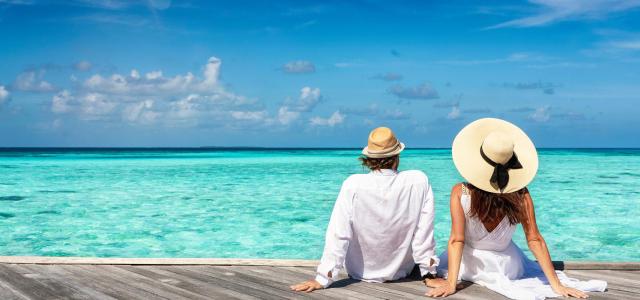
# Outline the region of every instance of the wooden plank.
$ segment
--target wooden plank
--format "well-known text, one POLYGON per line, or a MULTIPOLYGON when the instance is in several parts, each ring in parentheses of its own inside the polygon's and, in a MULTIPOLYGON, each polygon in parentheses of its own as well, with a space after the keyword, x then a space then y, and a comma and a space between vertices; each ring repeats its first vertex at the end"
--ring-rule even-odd
POLYGON ((143 282, 152 289, 154 289, 154 292, 163 297, 170 299, 197 299, 206 300, 211 298, 209 298, 166 283, 162 281, 144 276, 134 272, 113 266, 106 266, 99 266, 99 268, 105 268, 110 273, 116 276, 120 276, 130 278, 138 282, 143 282))
POLYGON ((72 266, 66 265, 63 268, 72 274, 73 277, 82 284, 89 285, 101 292, 118 299, 165 299, 146 290, 131 284, 132 280, 128 280, 120 278, 116 279, 112 277, 105 276, 105 272, 98 269, 88 268, 93 266, 77 265, 72 266))
POLYGON ((640 298, 640 276, 629 276, 629 275, 619 271, 601 270, 595 270, 583 271, 573 270, 569 272, 566 272, 567 276, 574 276, 579 279, 584 280, 595 279, 607 281, 609 290, 621 290, 626 292, 638 294, 640 298), (624 278, 627 276, 632 278, 624 278))
MULTIPOLYGON (((392 299, 396 299, 402 297, 398 293, 387 291, 382 291, 377 289, 369 288, 365 286, 359 281, 343 277, 341 279, 334 282, 329 288, 343 289, 347 289, 366 295, 370 298, 392 299)), ((305 274, 311 278, 315 277, 316 271, 307 268, 291 267, 281 267, 284 269, 288 269, 292 271, 301 273, 305 274)))
MULTIPOLYGON (((279 280, 284 280, 285 285, 289 286, 297 283, 305 281, 310 279, 309 275, 297 272, 289 271, 282 267, 262 267, 254 271, 256 272, 267 272, 272 274, 273 278, 279 280)), ((367 299, 371 298, 366 295, 346 289, 339 289, 329 288, 315 291, 312 293, 316 293, 332 297, 335 299, 367 299)), ((343 276, 342 278, 347 278, 343 276)), ((303 294, 302 292, 299 293, 303 294)))
POLYGON ((24 264, 22 265, 15 265, 14 268, 19 268, 32 275, 38 275, 35 277, 30 277, 45 285, 46 285, 53 289, 58 289, 71 291, 72 289, 74 291, 69 294, 78 294, 78 298, 72 295, 68 296, 71 298, 90 299, 111 300, 116 299, 93 289, 88 288, 83 284, 78 284, 69 280, 68 277, 62 269, 54 265, 30 265, 24 264))
POLYGON ((16 290, 12 287, 8 285, 7 285, 0 280, 0 299, 13 300, 26 300, 30 299, 30 298, 20 292, 16 290))
POLYGON ((228 289, 223 286, 216 285, 210 281, 204 281, 159 269, 158 266, 115 266, 147 277, 156 279, 169 284, 173 285, 200 295, 214 299, 232 299, 255 300, 259 298, 229 289, 228 289))
MULTIPOLYGON (((48 265, 47 268, 50 273, 51 271, 51 276, 57 276, 64 280, 65 284, 72 286, 85 293, 91 297, 91 299, 112 300, 118 299, 116 298, 93 288, 89 283, 88 285, 85 278, 82 282, 75 279, 72 273, 62 267, 64 266, 56 265, 48 265)), ((31 265, 35 267, 39 267, 42 265, 31 265)))
POLYGON ((254 278, 264 284, 276 288, 288 291, 294 294, 296 298, 302 297, 312 299, 335 299, 329 296, 318 293, 306 293, 302 296, 301 293, 295 292, 291 290, 290 286, 299 281, 292 280, 287 280, 282 278, 282 276, 278 276, 278 268, 271 267, 271 271, 263 272, 256 272, 256 270, 260 270, 265 269, 265 267, 245 266, 236 266, 232 267, 228 267, 234 272, 247 276, 251 280, 254 278))
MULTIPOLYGON (((281 295, 288 298, 303 298, 302 294, 292 291, 288 286, 276 281, 270 280, 270 276, 264 276, 261 274, 252 273, 247 270, 243 270, 238 266, 225 267, 209 266, 199 266, 195 267, 189 267, 190 269, 194 268, 217 277, 223 276, 227 278, 233 277, 234 282, 245 282, 251 286, 267 287, 276 291, 281 295)), ((331 299, 328 297, 317 294, 307 294, 304 298, 317 299, 331 299)), ((256 268, 255 266, 251 266, 248 268, 256 268)))
POLYGON ((24 276, 19 272, 15 271, 10 265, 4 264, 0 264, 0 280, 6 285, 10 286, 11 290, 15 290, 31 299, 55 299, 64 298, 67 296, 59 292, 60 291, 53 290, 45 285, 37 281, 24 276))
POLYGON ((179 267, 179 268, 188 272, 192 272, 230 282, 240 286, 260 291, 270 296, 286 298, 299 298, 299 295, 278 285, 272 285, 267 281, 257 277, 252 277, 233 271, 233 267, 198 266, 179 267), (225 268, 222 270, 218 269, 220 268, 225 268))
MULTIPOLYGON (((291 273, 291 274, 279 267, 261 267, 257 268, 253 266, 239 266, 233 268, 237 269, 241 268, 243 272, 267 278, 288 288, 293 285, 306 280, 309 280, 308 276, 297 273, 291 273)), ((312 293, 296 292, 297 294, 314 298, 318 296, 326 298, 327 297, 333 299, 366 299, 366 295, 363 295, 350 291, 335 289, 324 289, 315 291, 312 293)))
POLYGON ((258 285, 233 278, 226 278, 223 276, 216 276, 203 272, 200 270, 195 270, 193 266, 185 268, 177 266, 158 266, 159 269, 178 274, 204 282, 209 282, 218 286, 222 286, 227 289, 229 289, 262 299, 286 299, 288 295, 284 295, 275 290, 258 285))

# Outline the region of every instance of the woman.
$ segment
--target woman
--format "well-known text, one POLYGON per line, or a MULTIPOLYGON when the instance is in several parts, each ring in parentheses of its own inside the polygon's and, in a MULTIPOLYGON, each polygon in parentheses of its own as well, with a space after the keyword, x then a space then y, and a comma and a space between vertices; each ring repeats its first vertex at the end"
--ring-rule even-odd
POLYGON ((512 299, 542 299, 546 297, 569 296, 586 299, 586 291, 604 291, 608 283, 598 280, 580 281, 567 277, 563 272, 555 271, 545 242, 537 227, 532 198, 526 187, 534 177, 538 167, 537 152, 532 142, 523 131, 511 123, 497 119, 486 118, 475 121, 465 127, 455 138, 452 148, 453 160, 459 172, 469 182, 456 184, 452 190, 450 201, 452 221, 452 229, 447 251, 441 255, 438 273, 447 279, 446 283, 428 292, 427 295, 435 297, 447 296, 455 293, 457 280, 467 280, 486 287, 512 299), (529 247, 538 262, 531 261, 513 242, 512 238, 517 223, 522 224, 529 247))

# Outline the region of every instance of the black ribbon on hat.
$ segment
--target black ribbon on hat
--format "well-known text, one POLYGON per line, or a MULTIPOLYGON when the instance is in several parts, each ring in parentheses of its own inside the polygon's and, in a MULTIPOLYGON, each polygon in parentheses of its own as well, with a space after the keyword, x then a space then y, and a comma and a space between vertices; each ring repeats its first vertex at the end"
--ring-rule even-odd
POLYGON ((482 146, 480 148, 480 153, 483 159, 490 165, 494 167, 494 170, 490 180, 491 184, 497 185, 501 192, 505 188, 509 181, 509 169, 522 169, 523 167, 519 161, 515 152, 506 164, 500 164, 493 161, 484 153, 482 146))

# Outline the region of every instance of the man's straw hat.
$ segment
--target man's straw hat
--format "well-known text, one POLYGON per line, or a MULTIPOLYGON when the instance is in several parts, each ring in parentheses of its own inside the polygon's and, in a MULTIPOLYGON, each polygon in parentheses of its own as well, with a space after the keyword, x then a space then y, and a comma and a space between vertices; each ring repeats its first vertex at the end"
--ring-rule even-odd
POLYGON ((492 118, 483 118, 470 123, 459 132, 453 141, 452 150, 453 161, 460 174, 470 183, 476 187, 491 193, 508 193, 517 191, 528 185, 533 180, 538 168, 538 160, 536 148, 528 136, 519 128, 513 124, 503 120, 492 118))
POLYGON ((391 129, 384 127, 378 127, 370 132, 368 140, 368 145, 362 150, 362 154, 368 157, 373 158, 384 158, 393 156, 397 155, 404 150, 405 146, 404 144, 398 141, 391 129))

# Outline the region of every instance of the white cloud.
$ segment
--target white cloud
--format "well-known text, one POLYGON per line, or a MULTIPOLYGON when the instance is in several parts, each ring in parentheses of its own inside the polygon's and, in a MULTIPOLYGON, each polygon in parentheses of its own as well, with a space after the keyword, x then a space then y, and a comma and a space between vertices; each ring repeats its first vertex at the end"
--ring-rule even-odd
POLYGON ((428 83, 424 83, 413 87, 404 87, 400 85, 392 86, 388 91, 393 94, 400 98, 407 99, 423 99, 421 100, 435 99, 439 98, 438 92, 432 87, 428 83))
POLYGON ((0 105, 7 101, 9 98, 10 94, 8 90, 7 90, 5 86, 1 85, 0 86, 0 105))
POLYGON ((461 112, 459 106, 459 105, 455 104, 457 105, 452 106, 451 111, 448 113, 447 118, 447 119, 454 120, 459 119, 461 116, 461 112))
POLYGON ((153 109, 154 101, 152 100, 146 100, 140 102, 127 105, 123 110, 123 119, 132 123, 150 124, 155 122, 156 120, 161 114, 152 110, 153 109))
POLYGON ((256 121, 260 121, 264 120, 267 115, 268 115, 266 111, 232 111, 231 114, 234 119, 243 120, 256 121))
POLYGON ((306 112, 311 112, 322 99, 320 88, 304 87, 300 91, 300 95, 296 101, 287 100, 284 105, 279 108, 277 113, 276 120, 279 123, 283 125, 288 125, 299 118, 301 113, 306 112))
POLYGON ((26 71, 18 75, 14 83, 13 84, 13 88, 20 91, 33 92, 50 92, 55 91, 56 88, 50 83, 42 79, 46 73, 44 69, 37 71, 26 71))
POLYGON ((530 119, 537 122, 546 122, 550 119, 551 115, 550 110, 550 106, 545 106, 537 108, 532 114, 528 115, 530 119))
POLYGON ((112 74, 111 76, 105 77, 99 74, 95 74, 87 79, 83 84, 83 88, 90 91, 112 94, 145 95, 153 95, 168 94, 172 95, 196 93, 207 93, 226 94, 226 96, 232 96, 231 94, 224 91, 223 87, 218 84, 221 61, 217 58, 211 57, 205 66, 202 79, 200 79, 190 72, 183 75, 178 75, 171 77, 164 76, 163 72, 159 70, 151 71, 142 76, 139 71, 135 69, 131 70, 130 75, 112 74))
POLYGON ((258 101, 234 94, 226 90, 219 81, 221 62, 218 58, 211 57, 205 66, 202 75, 198 77, 190 72, 167 77, 161 70, 150 71, 143 75, 135 68, 127 74, 114 74, 110 75, 94 74, 83 80, 74 91, 65 90, 53 96, 50 109, 54 113, 71 113, 84 120, 120 119, 130 123, 146 124, 159 123, 169 127, 182 126, 195 126, 199 124, 224 124, 230 121, 254 120, 259 115, 255 113, 238 113, 242 111, 257 111, 261 109, 261 105, 258 101))
POLYGON ((292 122, 298 119, 300 115, 300 112, 296 111, 290 111, 288 107, 287 106, 283 106, 279 108, 277 118, 278 122, 283 125, 288 125, 292 122))
POLYGON ((321 101, 322 97, 321 93, 319 88, 303 87, 300 92, 299 101, 292 107, 296 110, 306 112, 313 110, 317 104, 321 101))
POLYGON ((339 111, 335 111, 329 118, 314 117, 310 119, 310 124, 313 126, 326 126, 333 127, 344 122, 346 116, 339 111))
POLYGON ((109 99, 105 95, 97 93, 89 93, 80 98, 79 101, 83 119, 92 120, 101 119, 110 113, 116 108, 117 104, 109 99))
POLYGON ((299 60, 297 61, 292 61, 287 63, 283 65, 282 70, 286 73, 314 73, 316 69, 314 64, 312 62, 308 61, 299 60))
POLYGON ((63 113, 67 112, 71 110, 71 106, 70 103, 72 100, 70 92, 68 90, 64 90, 53 96, 52 100, 51 107, 52 112, 57 113, 63 113))
POLYGON ((487 29, 492 29, 510 27, 531 27, 542 26, 564 21, 572 20, 595 19, 601 19, 611 14, 635 8, 640 6, 640 1, 634 0, 583 0, 579 1, 567 0, 529 0, 529 2, 535 5, 539 12, 533 15, 512 20, 488 27, 487 29))

